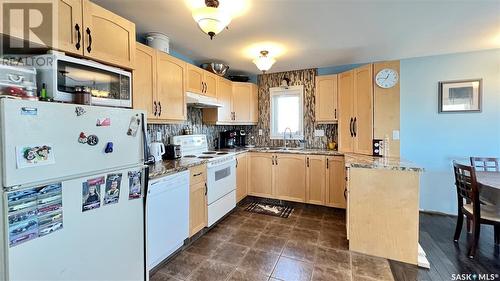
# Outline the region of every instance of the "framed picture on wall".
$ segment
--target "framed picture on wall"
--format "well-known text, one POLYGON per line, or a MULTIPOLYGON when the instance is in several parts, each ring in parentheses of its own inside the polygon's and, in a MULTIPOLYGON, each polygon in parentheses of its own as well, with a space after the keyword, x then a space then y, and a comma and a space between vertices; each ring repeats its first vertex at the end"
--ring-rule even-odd
POLYGON ((439 113, 468 112, 481 112, 482 92, 482 79, 469 79, 471 80, 445 81, 439 82, 439 113))

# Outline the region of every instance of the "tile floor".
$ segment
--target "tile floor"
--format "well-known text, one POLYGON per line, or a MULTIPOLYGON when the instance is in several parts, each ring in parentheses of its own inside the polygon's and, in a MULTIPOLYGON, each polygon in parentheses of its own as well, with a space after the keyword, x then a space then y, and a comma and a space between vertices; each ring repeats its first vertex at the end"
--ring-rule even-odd
POLYGON ((345 214, 343 210, 302 204, 298 204, 288 219, 252 213, 244 211, 245 205, 240 206, 229 216, 162 267, 151 277, 151 281, 175 281, 186 280, 221 281, 225 280, 236 281, 282 280, 289 281, 351 280, 356 281, 371 281, 394 280, 387 260, 354 253, 347 250, 347 243, 345 229, 345 214))

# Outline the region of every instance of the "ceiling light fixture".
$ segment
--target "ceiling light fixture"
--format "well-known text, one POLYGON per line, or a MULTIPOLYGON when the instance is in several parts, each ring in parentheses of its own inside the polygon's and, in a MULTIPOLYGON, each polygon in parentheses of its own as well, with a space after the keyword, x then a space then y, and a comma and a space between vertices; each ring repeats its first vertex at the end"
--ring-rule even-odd
POLYGON ((210 36, 211 41, 214 36, 221 32, 225 28, 226 28, 231 21, 231 17, 229 13, 224 10, 219 8, 219 0, 205 0, 205 7, 201 7, 197 8, 192 11, 192 15, 195 20, 202 31, 210 36))
POLYGON ((269 52, 265 50, 263 50, 259 53, 262 54, 257 58, 253 60, 253 62, 257 67, 260 70, 264 73, 269 70, 276 61, 273 57, 268 56, 269 52))

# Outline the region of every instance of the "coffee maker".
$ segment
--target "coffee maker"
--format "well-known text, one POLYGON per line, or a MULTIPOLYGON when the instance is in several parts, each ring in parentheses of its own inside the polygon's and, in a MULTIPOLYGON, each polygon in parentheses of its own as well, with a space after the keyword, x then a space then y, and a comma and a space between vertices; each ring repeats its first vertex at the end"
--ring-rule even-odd
POLYGON ((233 148, 244 147, 246 144, 246 134, 244 130, 227 130, 229 131, 220 132, 219 144, 218 147, 221 148, 233 148))

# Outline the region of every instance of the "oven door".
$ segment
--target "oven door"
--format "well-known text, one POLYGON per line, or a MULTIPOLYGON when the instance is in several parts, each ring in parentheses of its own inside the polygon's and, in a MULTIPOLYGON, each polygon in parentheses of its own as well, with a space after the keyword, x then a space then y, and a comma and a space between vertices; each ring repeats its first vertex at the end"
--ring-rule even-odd
POLYGON ((221 198, 232 191, 236 189, 236 160, 234 159, 229 160, 229 161, 212 166, 207 168, 207 197, 209 205, 221 198))

